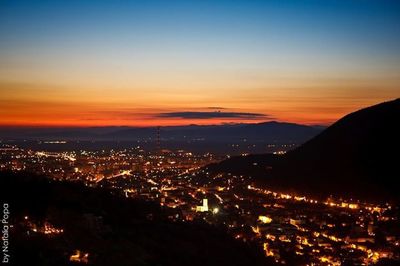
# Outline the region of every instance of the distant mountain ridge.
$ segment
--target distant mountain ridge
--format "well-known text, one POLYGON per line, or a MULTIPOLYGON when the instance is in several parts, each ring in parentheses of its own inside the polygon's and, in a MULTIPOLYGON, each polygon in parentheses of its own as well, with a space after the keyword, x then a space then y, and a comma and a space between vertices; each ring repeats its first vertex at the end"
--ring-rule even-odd
POLYGON ((282 156, 276 156, 269 154, 241 157, 237 157, 224 161, 219 164, 209 166, 210 170, 216 172, 231 172, 256 176, 259 181, 270 186, 299 193, 308 193, 326 196, 332 194, 348 197, 373 198, 379 198, 400 199, 397 188, 400 175, 399 166, 399 143, 400 129, 399 125, 400 111, 400 98, 363 109, 347 115, 304 144, 282 156))
MULTIPOLYGON (((303 142, 321 132, 321 126, 312 126, 272 121, 263 123, 245 124, 207 125, 169 126, 159 128, 163 140, 185 141, 189 139, 204 139, 208 141, 233 141, 247 139, 251 139, 255 141, 303 142)), ((5 128, 7 127, 0 128, 0 138, 21 139, 57 139, 61 138, 67 140, 139 140, 152 139, 156 138, 157 132, 157 127, 127 127, 99 127, 77 128, 5 128)))
MULTIPOLYGON (((268 122, 252 124, 242 124, 212 125, 208 126, 198 125, 181 126, 171 127, 165 127, 161 128, 161 131, 163 138, 176 140, 185 138, 198 139, 203 138, 214 141, 239 140, 247 139, 257 141, 263 141, 267 140, 274 141, 304 141, 319 132, 319 128, 310 126, 272 121, 273 122, 268 122)), ((128 128, 115 133, 112 136, 120 139, 128 138, 136 134, 137 129, 128 128)))

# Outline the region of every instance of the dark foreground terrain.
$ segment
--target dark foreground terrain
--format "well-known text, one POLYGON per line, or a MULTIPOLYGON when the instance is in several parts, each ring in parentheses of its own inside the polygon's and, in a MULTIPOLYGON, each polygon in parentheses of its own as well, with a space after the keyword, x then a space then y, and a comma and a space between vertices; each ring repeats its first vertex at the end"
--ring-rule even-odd
POLYGON ((181 222, 179 211, 159 207, 158 204, 143 201, 127 199, 109 191, 85 187, 80 184, 52 181, 46 178, 25 173, 0 172, 0 194, 3 203, 8 203, 10 212, 9 224, 11 225, 9 239, 10 245, 11 265, 51 265, 58 266, 75 264, 102 265, 273 265, 266 260, 262 251, 243 242, 234 240, 222 229, 208 225, 201 221, 181 222))

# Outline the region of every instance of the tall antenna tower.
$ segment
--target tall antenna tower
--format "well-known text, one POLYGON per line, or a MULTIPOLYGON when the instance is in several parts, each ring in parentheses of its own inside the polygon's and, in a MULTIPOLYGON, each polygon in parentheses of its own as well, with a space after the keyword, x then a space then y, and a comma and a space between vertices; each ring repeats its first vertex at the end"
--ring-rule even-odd
POLYGON ((160 154, 161 154, 161 148, 160 133, 160 126, 157 126, 157 132, 156 145, 157 153, 160 154))

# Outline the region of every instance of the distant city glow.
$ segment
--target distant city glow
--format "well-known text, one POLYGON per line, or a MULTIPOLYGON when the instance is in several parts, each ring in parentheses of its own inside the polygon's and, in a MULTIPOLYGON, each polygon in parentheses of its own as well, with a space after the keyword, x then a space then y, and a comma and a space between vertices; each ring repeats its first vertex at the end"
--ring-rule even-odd
MULTIPOLYGON (((202 166, 224 159, 209 153, 199 154, 182 150, 157 152, 147 152, 139 146, 117 150, 80 150, 64 152, 33 151, 29 149, 22 149, 13 144, 0 143, 0 169, 15 171, 34 171, 40 174, 45 174, 54 180, 79 181, 89 187, 109 188, 120 192, 127 198, 142 199, 158 203, 170 213, 167 219, 180 222, 189 222, 200 219, 209 224, 223 226, 237 241, 254 242, 268 257, 283 265, 287 263, 283 259, 282 249, 287 249, 296 256, 308 256, 308 261, 317 265, 324 263, 332 265, 339 265, 343 258, 352 257, 355 262, 371 265, 384 258, 399 259, 395 250, 400 244, 397 236, 392 230, 386 234, 385 250, 376 239, 378 232, 388 224, 398 222, 396 205, 385 203, 369 203, 358 200, 342 199, 330 197, 325 200, 318 200, 305 195, 285 193, 256 186, 248 176, 225 173, 214 174, 205 171, 202 166)), ((70 232, 46 220, 40 221, 32 219, 30 213, 24 213, 20 219, 27 236, 39 234, 49 238, 64 236, 70 232)), ((91 263, 89 253, 76 249, 70 256, 70 261, 83 264, 91 263)), ((102 228, 101 223, 96 222, 96 228, 102 228)))

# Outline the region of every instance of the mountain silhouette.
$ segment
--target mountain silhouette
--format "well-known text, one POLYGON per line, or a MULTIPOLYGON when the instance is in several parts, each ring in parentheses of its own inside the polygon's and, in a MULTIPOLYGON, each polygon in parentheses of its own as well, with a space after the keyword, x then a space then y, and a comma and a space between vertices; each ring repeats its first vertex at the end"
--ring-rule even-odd
MULTIPOLYGON (((161 138, 166 141, 185 141, 193 139, 203 139, 206 141, 236 141, 246 139, 255 141, 286 142, 303 142, 320 133, 323 127, 319 126, 312 126, 290 123, 271 121, 269 122, 242 124, 200 125, 172 126, 160 127, 161 138)), ((0 138, 21 139, 58 139, 60 138, 68 140, 146 140, 155 138, 157 134, 157 127, 126 127, 128 126, 114 127, 95 127, 79 128, 71 127, 67 128, 13 127, 7 127, 1 128, 0 134, 0 138)))
POLYGON ((312 194, 322 196, 334 195, 346 197, 358 197, 364 199, 399 199, 400 197, 396 189, 399 178, 399 139, 400 98, 363 109, 347 115, 333 124, 318 135, 302 145, 284 155, 278 156, 270 154, 237 157, 224 161, 219 164, 209 166, 209 170, 220 172, 229 172, 254 176, 260 182, 273 187, 298 193, 312 194))
POLYGON ((125 126, 115 127, 95 127, 79 128, 75 127, 55 128, 25 127, 0 127, 0 140, 8 141, 9 140, 16 141, 19 146, 27 148, 45 150, 52 150, 103 149, 121 149, 139 145, 146 150, 154 150, 156 146, 156 140, 159 135, 162 148, 172 150, 187 150, 193 152, 205 153, 209 152, 221 155, 230 154, 232 155, 246 153, 256 154, 260 153, 273 152, 276 147, 282 144, 289 144, 293 147, 305 142, 319 133, 323 130, 323 126, 312 126, 290 123, 271 121, 269 122, 242 124, 200 125, 170 126, 160 127, 159 132, 157 127, 129 127, 125 126), (38 141, 61 140, 68 141, 68 144, 56 145, 47 145, 38 141), (277 146, 267 146, 273 144, 277 146))

